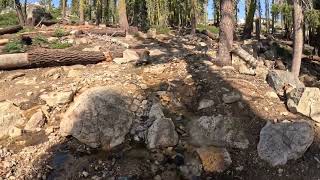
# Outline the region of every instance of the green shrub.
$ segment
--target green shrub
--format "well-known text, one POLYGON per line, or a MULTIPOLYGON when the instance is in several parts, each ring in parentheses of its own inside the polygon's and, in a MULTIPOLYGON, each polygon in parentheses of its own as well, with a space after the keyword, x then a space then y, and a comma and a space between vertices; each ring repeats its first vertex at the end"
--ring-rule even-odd
POLYGON ((64 29, 60 28, 56 28, 54 31, 53 36, 56 37, 62 37, 68 35, 68 34, 64 29))
POLYGON ((11 40, 9 43, 8 42, 5 46, 3 50, 5 51, 3 52, 10 53, 18 53, 25 52, 25 47, 20 40, 13 39, 15 40, 11 40))
POLYGON ((58 40, 56 41, 55 41, 51 43, 50 42, 49 48, 54 49, 64 49, 72 46, 73 45, 67 42, 62 42, 58 40))
POLYGON ((48 39, 45 37, 41 35, 36 36, 33 40, 33 43, 31 44, 36 45, 40 45, 49 44, 48 39))
POLYGON ((19 24, 19 21, 17 16, 15 12, 9 12, 11 13, 1 14, 0 17, 0 27, 4 27, 8 26, 15 25, 19 24))
POLYGON ((201 31, 205 30, 205 29, 215 34, 218 34, 219 32, 219 28, 215 26, 207 26, 203 24, 198 24, 197 27, 198 30, 201 31))
POLYGON ((80 20, 78 16, 72 15, 70 18, 71 24, 75 24, 79 22, 80 20))
POLYGON ((23 29, 18 32, 18 33, 31 32, 35 30, 34 27, 24 27, 23 29))
POLYGON ((54 8, 54 7, 50 10, 50 14, 53 16, 53 20, 57 20, 58 19, 61 17, 61 9, 57 8, 54 8))
POLYGON ((152 27, 155 28, 158 35, 159 34, 169 34, 170 30, 170 28, 166 26, 156 26, 152 27))

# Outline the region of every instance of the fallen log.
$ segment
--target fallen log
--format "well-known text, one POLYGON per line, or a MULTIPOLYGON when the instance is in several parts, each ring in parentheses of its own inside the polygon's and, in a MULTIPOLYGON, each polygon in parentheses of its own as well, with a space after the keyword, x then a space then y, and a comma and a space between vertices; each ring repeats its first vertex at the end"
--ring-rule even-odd
POLYGON ((104 61, 112 61, 112 56, 110 52, 88 52, 76 51, 54 50, 46 50, 42 49, 40 50, 36 50, 28 53, 8 54, 0 55, 0 70, 5 70, 23 68, 31 68, 42 67, 59 66, 67 65, 82 64, 92 64, 104 61))
POLYGON ((308 56, 303 54, 302 56, 302 60, 316 61, 320 62, 320 57, 318 56, 308 56))
POLYGON ((209 31, 205 29, 206 30, 202 30, 201 33, 204 34, 214 40, 218 38, 218 36, 216 34, 212 33, 209 31))
POLYGON ((252 66, 252 67, 256 67, 258 63, 257 59, 255 58, 250 54, 238 45, 236 44, 233 45, 232 53, 233 53, 241 58, 246 62, 252 66))
POLYGON ((0 35, 6 34, 10 34, 15 33, 23 29, 24 28, 20 25, 15 25, 17 26, 12 26, 1 29, 0 30, 0 35))
POLYGON ((9 41, 9 39, 0 39, 0 45, 4 45, 8 43, 9 41))
POLYGON ((46 26, 50 26, 59 22, 55 21, 56 20, 43 20, 41 24, 45 25, 46 26))
POLYGON ((124 37, 126 36, 126 32, 123 30, 115 29, 117 30, 107 29, 91 29, 93 30, 89 30, 85 33, 88 33, 100 35, 106 35, 116 37, 124 37))

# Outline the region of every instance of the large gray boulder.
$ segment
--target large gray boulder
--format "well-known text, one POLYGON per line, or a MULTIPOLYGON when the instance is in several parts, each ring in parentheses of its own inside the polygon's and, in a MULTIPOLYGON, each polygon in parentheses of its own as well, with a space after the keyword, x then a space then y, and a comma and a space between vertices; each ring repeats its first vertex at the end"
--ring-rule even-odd
POLYGON ((148 130, 147 137, 147 144, 148 148, 152 149, 155 148, 160 148, 171 147, 177 145, 179 138, 177 132, 176 133, 174 124, 170 118, 157 118, 149 128, 148 130))
POLYGON ((74 104, 71 105, 64 115, 60 125, 60 130, 63 136, 71 135, 76 138, 81 142, 86 144, 94 148, 102 147, 104 149, 109 149, 122 143, 125 139, 126 134, 128 133, 132 123, 133 116, 128 109, 125 100, 116 92, 107 87, 95 87, 97 88, 92 88, 84 92, 76 98, 74 104))
POLYGON ((24 122, 25 120, 21 114, 22 112, 19 107, 15 106, 12 102, 7 101, 4 101, 0 102, 0 139, 2 139, 10 135, 10 131, 11 131, 17 127, 15 126, 21 126, 24 122))
POLYGON ((123 53, 123 57, 121 58, 117 58, 113 59, 114 62, 118 64, 125 64, 131 62, 135 62, 139 60, 140 58, 137 52, 133 50, 129 49, 126 49, 123 53))
POLYGON ((149 119, 154 122, 152 124, 148 129, 146 143, 147 143, 147 147, 151 149, 157 148, 161 148, 170 147, 177 145, 179 138, 177 133, 175 129, 175 126, 171 119, 164 116, 163 109, 162 105, 159 103, 154 103, 150 109, 149 114, 149 119))
POLYGON ((297 159, 301 157, 312 143, 314 138, 314 131, 312 127, 309 123, 303 121, 301 122, 285 122, 274 124, 272 124, 269 122, 263 127, 260 133, 260 140, 257 147, 259 157, 264 160, 268 162, 271 166, 284 165, 289 160, 293 159, 297 159))
POLYGON ((191 144, 198 146, 211 146, 226 147, 230 147, 244 149, 248 148, 249 142, 245 136, 241 128, 240 124, 239 119, 231 117, 223 116, 203 116, 198 119, 190 123, 190 127, 189 131, 191 138, 191 144))
POLYGON ((72 100, 74 93, 73 91, 66 91, 62 92, 51 92, 40 95, 40 99, 41 99, 46 102, 49 106, 54 107, 68 103, 72 100))
POLYGON ((27 6, 27 24, 33 26, 37 25, 42 19, 45 20, 49 20, 53 19, 52 15, 48 12, 46 11, 45 7, 38 5, 31 4, 27 6))
POLYGON ((285 95, 285 92, 286 86, 290 86, 293 88, 303 88, 305 87, 303 83, 290 72, 278 70, 270 70, 267 76, 267 81, 270 86, 275 90, 278 95, 283 96, 285 95))
POLYGON ((309 117, 314 120, 318 122, 320 122, 320 89, 318 88, 313 88, 307 87, 305 88, 297 88, 292 90, 287 96, 287 106, 290 111, 295 113, 297 112, 309 117))

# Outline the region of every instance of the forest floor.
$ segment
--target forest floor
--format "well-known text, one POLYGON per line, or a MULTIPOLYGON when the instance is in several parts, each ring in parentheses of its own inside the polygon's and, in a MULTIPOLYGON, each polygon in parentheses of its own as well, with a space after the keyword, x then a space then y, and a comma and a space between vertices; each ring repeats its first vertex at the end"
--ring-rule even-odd
MULTIPOLYGON (((136 67, 133 63, 117 64, 113 62, 103 62, 96 64, 0 71, 0 101, 5 100, 12 102, 25 112, 35 107, 41 107, 47 110, 47 124, 37 132, 25 132, 21 136, 0 141, 0 179, 161 179, 165 180, 174 179, 185 179, 179 169, 181 162, 175 157, 182 154, 184 163, 188 161, 187 157, 194 155, 193 148, 188 143, 188 123, 202 116, 225 115, 239 118, 249 141, 249 148, 243 150, 228 148, 233 163, 222 173, 209 173, 203 172, 200 179, 320 179, 320 144, 319 128, 315 125, 315 140, 303 157, 296 160, 291 160, 285 165, 273 167, 259 158, 257 151, 260 130, 268 121, 277 122, 285 120, 309 119, 288 111, 284 102, 276 96, 272 89, 262 77, 241 74, 231 67, 221 68, 215 65, 216 41, 207 55, 194 51, 198 38, 188 35, 175 35, 159 36, 155 39, 131 38, 116 38, 129 44, 131 48, 147 48, 150 52, 152 60, 150 64, 136 67), (166 109, 165 114, 172 119, 180 136, 179 145, 172 148, 149 150, 143 142, 138 142, 129 138, 121 145, 108 152, 89 148, 72 137, 62 137, 59 133, 59 127, 61 116, 71 103, 54 108, 46 106, 40 95, 51 92, 59 92, 72 91, 76 96, 88 88, 97 86, 108 86, 116 88, 138 105, 131 108, 138 118, 145 118, 147 109, 142 106, 144 102, 149 106, 156 97, 166 109), (230 104, 224 103, 221 98, 227 92, 236 92, 241 94, 241 100, 230 104), (213 107, 198 110, 199 102, 205 99, 214 100, 213 107)), ((104 41, 92 38, 88 45, 80 45, 69 49, 99 46, 103 48, 109 48, 104 41)))

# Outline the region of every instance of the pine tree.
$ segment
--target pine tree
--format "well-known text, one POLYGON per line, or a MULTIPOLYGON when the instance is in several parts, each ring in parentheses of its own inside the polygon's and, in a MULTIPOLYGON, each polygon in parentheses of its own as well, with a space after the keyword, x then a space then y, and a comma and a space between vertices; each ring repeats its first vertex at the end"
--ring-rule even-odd
POLYGON ((222 65, 230 65, 231 63, 231 53, 233 42, 234 23, 233 14, 234 9, 233 4, 233 0, 221 0, 221 11, 220 9, 221 15, 220 27, 219 40, 219 48, 218 52, 219 62, 222 65))
POLYGON ((291 70, 294 75, 294 76, 298 77, 300 72, 301 61, 303 48, 303 27, 302 29, 303 21, 303 16, 301 4, 300 0, 293 0, 293 7, 294 29, 294 40, 293 57, 291 70))

